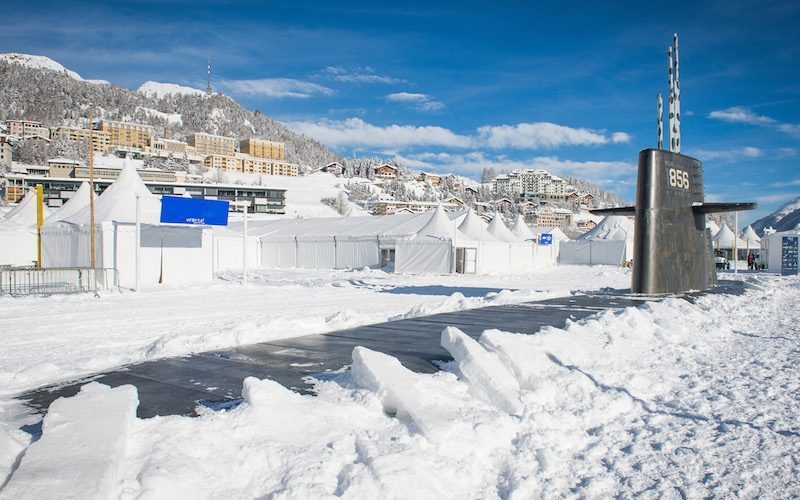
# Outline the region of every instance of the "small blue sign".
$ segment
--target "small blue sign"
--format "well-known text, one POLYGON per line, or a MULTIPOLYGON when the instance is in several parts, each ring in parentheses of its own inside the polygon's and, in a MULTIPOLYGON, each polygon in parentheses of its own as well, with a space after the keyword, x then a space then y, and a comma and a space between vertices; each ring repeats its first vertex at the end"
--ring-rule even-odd
POLYGON ((162 200, 160 221, 163 223, 173 223, 199 225, 214 225, 227 226, 228 222, 229 202, 227 201, 198 199, 173 196, 162 196, 162 200))
POLYGON ((551 245, 553 240, 553 235, 549 233, 543 233, 545 234, 540 234, 539 240, 539 244, 542 245, 551 245))
POLYGON ((798 237, 782 237, 781 274, 784 276, 792 276, 798 274, 798 237))

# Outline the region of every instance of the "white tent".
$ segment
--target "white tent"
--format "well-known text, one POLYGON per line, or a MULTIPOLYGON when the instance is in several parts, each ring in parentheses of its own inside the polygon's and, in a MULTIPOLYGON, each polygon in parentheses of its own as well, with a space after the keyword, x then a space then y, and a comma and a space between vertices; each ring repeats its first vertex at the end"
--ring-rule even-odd
POLYGON ((594 265, 599 264, 620 265, 633 259, 633 241, 634 225, 628 217, 620 216, 607 216, 596 226, 576 240, 570 241, 562 241, 560 245, 559 264, 571 264, 594 265))
MULTIPOLYGON (((241 270, 243 266, 243 253, 242 248, 243 242, 243 238, 241 233, 226 227, 216 226, 212 228, 213 242, 213 267, 215 271, 230 269, 241 270)), ((260 241, 258 237, 253 237, 248 229, 247 246, 247 262, 249 268, 257 267, 261 267, 261 260, 260 241)))
POLYGON ((749 224, 740 234, 740 240, 743 244, 743 248, 745 248, 748 250, 760 250, 761 246, 761 239, 749 224))
MULTIPOLYGON (((13 210, 12 208, 0 222, 0 265, 25 266, 34 264, 37 259, 37 233, 36 229, 37 215, 36 195, 31 189, 13 210)), ((47 217, 52 211, 44 206, 44 216, 47 217)))
MULTIPOLYGON (((52 223, 65 220, 76 214, 80 211, 89 206, 90 202, 90 187, 88 182, 82 182, 78 190, 57 210, 47 219, 47 223, 52 223)), ((95 200, 98 198, 94 195, 95 200)))
POLYGON ((499 271, 503 272, 510 270, 510 247, 508 242, 501 240, 493 235, 488 229, 488 224, 471 209, 468 209, 463 220, 459 226, 459 230, 479 244, 479 250, 477 256, 477 271, 499 271))
POLYGON ((560 251, 560 245, 562 241, 569 241, 570 239, 559 227, 555 226, 548 227, 544 226, 528 226, 534 236, 535 246, 535 260, 537 267, 541 267, 545 265, 553 265, 558 262, 558 258, 560 251), (541 244, 541 236, 547 234, 551 235, 551 245, 541 244))
POLYGON ((498 240, 506 242, 509 246, 509 265, 511 270, 526 270, 534 268, 534 251, 535 245, 529 241, 524 241, 509 230, 502 220, 502 216, 498 214, 491 221, 488 226, 488 232, 495 236, 498 240))
MULTIPOLYGON (((95 201, 95 267, 116 269, 120 287, 131 287, 135 285, 136 253, 135 227, 137 196, 140 204, 139 219, 141 223, 140 268, 141 283, 146 284, 204 281, 213 279, 212 229, 205 227, 160 224, 160 199, 149 192, 131 163, 126 162, 118 178, 95 201)), ((89 206, 84 207, 60 221, 46 224, 42 230, 43 263, 45 267, 90 267, 91 216, 89 206)))
POLYGON ((711 220, 707 220, 706 223, 706 228, 710 230, 711 235, 712 239, 714 238, 720 229, 720 226, 715 221, 711 220))
POLYGON ((524 218, 520 213, 517 217, 514 225, 511 230, 516 236, 522 240, 529 240, 533 241, 536 237, 536 236, 531 230, 529 226, 524 222, 524 218))
POLYGON ((410 238, 398 240, 396 244, 396 261, 395 268, 396 272, 421 273, 434 273, 441 274, 454 272, 475 273, 477 269, 477 261, 478 243, 470 238, 456 227, 456 222, 450 220, 440 205, 430 216, 429 220, 415 235, 410 238))

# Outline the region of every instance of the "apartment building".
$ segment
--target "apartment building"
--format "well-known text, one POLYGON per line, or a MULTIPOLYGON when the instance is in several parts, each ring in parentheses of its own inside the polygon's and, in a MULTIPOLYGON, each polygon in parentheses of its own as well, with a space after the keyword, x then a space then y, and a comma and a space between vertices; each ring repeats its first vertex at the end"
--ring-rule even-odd
POLYGON ((204 165, 209 168, 216 168, 221 170, 239 172, 243 172, 243 163, 241 158, 231 155, 212 154, 205 156, 204 165))
POLYGON ((186 142, 168 139, 162 139, 155 141, 153 147, 156 152, 162 152, 167 154, 171 153, 176 156, 181 155, 188 154, 189 150, 189 144, 186 142))
POLYGON ((146 152, 151 152, 154 140, 154 130, 152 126, 141 124, 105 120, 101 120, 96 127, 97 130, 108 133, 110 146, 114 147, 118 147, 146 152))
POLYGON ((241 159, 243 172, 247 173, 271 175, 272 173, 272 164, 268 159, 246 155, 237 155, 241 159))
MULTIPOLYGON (((81 142, 88 145, 90 133, 88 129, 61 126, 54 130, 53 138, 62 137, 74 141, 81 142)), ((99 130, 93 130, 91 136, 93 152, 104 152, 108 151, 111 145, 111 133, 99 130)))
POLYGON ((0 169, 10 170, 12 165, 12 147, 9 141, 7 136, 0 135, 0 169))
POLYGON ((298 176, 299 172, 298 165, 289 163, 282 162, 280 163, 272 163, 272 175, 293 176, 298 176))
POLYGON ((64 158, 55 158, 47 161, 48 169, 48 174, 50 177, 61 178, 65 178, 74 177, 74 170, 81 165, 80 161, 64 158))
POLYGON ((569 227, 574 225, 574 218, 575 214, 570 210, 545 206, 534 212, 532 215, 534 225, 548 227, 569 227))
POLYGON ((551 199, 558 199, 566 195, 570 187, 566 181, 544 170, 538 169, 527 169, 525 170, 515 170, 508 174, 499 175, 493 180, 494 188, 496 193, 504 193, 513 196, 518 196, 533 197, 542 196, 551 199))
POLYGON ((240 152, 249 155, 256 157, 281 161, 285 160, 285 143, 253 138, 249 138, 240 142, 240 152))
POLYGON ((209 134, 203 133, 194 133, 187 138, 188 145, 195 148, 198 155, 206 156, 211 155, 234 156, 236 151, 236 139, 234 138, 209 134))
POLYGON ((25 120, 7 120, 5 123, 9 135, 21 138, 28 138, 37 137, 48 140, 50 139, 50 129, 42 126, 41 122, 25 120))

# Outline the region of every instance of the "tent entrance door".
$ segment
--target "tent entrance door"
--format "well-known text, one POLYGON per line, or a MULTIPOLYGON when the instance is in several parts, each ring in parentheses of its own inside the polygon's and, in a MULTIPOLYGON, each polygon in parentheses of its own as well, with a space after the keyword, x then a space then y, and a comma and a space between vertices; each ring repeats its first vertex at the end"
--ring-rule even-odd
POLYGON ((456 248, 456 253, 455 272, 462 274, 475 274, 476 272, 477 248, 456 248))
POLYGON ((393 248, 391 249, 381 249, 380 262, 380 267, 384 267, 395 261, 395 249, 393 248))

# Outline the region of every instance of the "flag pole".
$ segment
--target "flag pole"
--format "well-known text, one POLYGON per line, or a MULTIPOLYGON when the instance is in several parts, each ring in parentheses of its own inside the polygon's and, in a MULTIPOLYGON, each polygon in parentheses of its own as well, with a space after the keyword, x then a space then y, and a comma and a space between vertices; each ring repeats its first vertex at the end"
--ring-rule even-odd
POLYGON ((89 173, 90 195, 90 264, 92 269, 95 269, 95 233, 94 186, 93 157, 93 104, 90 102, 89 115, 89 173))

